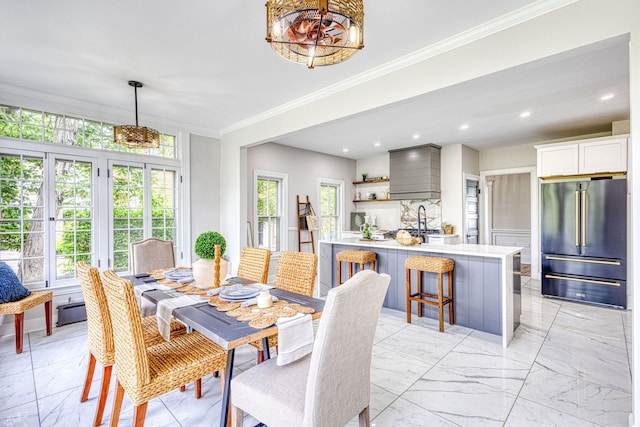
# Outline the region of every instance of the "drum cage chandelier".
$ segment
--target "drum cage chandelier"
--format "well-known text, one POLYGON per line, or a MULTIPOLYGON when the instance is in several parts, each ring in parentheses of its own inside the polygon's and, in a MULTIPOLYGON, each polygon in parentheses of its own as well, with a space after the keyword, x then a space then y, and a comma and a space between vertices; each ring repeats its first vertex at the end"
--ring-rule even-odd
POLYGON ((364 9, 362 0, 267 0, 267 31, 266 40, 279 55, 290 61, 307 65, 311 69, 320 66, 337 64, 353 56, 356 52, 364 47, 363 39, 364 25, 364 9))

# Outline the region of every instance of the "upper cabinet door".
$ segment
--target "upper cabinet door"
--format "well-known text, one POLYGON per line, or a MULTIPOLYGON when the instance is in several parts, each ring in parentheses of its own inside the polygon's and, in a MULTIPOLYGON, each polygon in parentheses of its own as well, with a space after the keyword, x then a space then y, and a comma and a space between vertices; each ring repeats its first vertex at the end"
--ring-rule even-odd
POLYGON ((546 177, 623 172, 627 172, 627 136, 615 137, 598 138, 568 143, 549 144, 537 146, 537 169, 539 177, 546 177))
POLYGON ((570 175, 575 175, 579 174, 578 154, 578 144, 572 144, 570 145, 552 145, 538 148, 537 158, 538 177, 570 175))
POLYGON ((579 143, 579 167, 580 173, 585 174, 609 172, 623 172, 627 170, 627 139, 624 138, 610 140, 579 143))

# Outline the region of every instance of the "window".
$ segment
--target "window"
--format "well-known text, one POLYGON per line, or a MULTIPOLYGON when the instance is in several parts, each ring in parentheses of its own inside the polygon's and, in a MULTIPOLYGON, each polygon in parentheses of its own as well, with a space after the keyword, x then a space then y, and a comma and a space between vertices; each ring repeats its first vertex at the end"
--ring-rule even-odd
POLYGON ((94 220, 93 173, 93 165, 91 161, 81 161, 77 159, 61 158, 53 158, 55 192, 53 194, 55 200, 51 204, 55 210, 53 226, 55 230, 56 276, 56 282, 75 277, 75 269, 77 261, 85 261, 91 264, 93 253, 94 220))
POLYGON ((320 182, 320 227, 321 239, 334 239, 339 237, 340 213, 340 203, 341 185, 337 183, 320 182))
POLYGON ((25 155, 17 155, 1 154, 0 160, 0 259, 11 266, 25 285, 36 283, 44 284, 45 276, 45 257, 44 221, 45 215, 44 208, 45 202, 43 197, 44 177, 44 159, 40 157, 33 157, 25 155))
POLYGON ((162 134, 160 150, 129 149, 115 145, 112 141, 113 126, 100 122, 14 107, 0 105, 0 259, 11 266, 25 285, 32 289, 77 285, 76 262, 85 261, 102 269, 112 268, 120 272, 129 271, 129 244, 151 236, 174 241, 174 252, 179 255, 177 230, 181 229, 179 205, 180 163, 177 159, 176 137, 162 134), (151 154, 153 163, 146 163, 151 154))
POLYGON ((0 105, 0 136, 25 140, 70 145, 97 149, 158 156, 169 158, 177 158, 176 136, 165 134, 161 134, 160 148, 156 149, 130 148, 118 145, 113 142, 113 125, 101 122, 16 107, 4 105, 0 105))
POLYGON ((111 210, 113 227, 112 241, 113 249, 113 269, 119 272, 130 271, 129 260, 129 252, 130 244, 148 237, 153 237, 174 242, 174 253, 177 253, 176 240, 176 215, 177 209, 176 200, 178 171, 174 169, 143 165, 131 163, 127 165, 114 163, 111 167, 112 180, 111 185, 112 206, 111 210))
POLYGON ((256 173, 255 178, 256 211, 258 242, 258 247, 270 249, 273 253, 287 248, 283 247, 283 236, 286 236, 283 230, 285 224, 284 213, 286 209, 283 202, 286 191, 286 175, 274 174, 269 175, 256 173))

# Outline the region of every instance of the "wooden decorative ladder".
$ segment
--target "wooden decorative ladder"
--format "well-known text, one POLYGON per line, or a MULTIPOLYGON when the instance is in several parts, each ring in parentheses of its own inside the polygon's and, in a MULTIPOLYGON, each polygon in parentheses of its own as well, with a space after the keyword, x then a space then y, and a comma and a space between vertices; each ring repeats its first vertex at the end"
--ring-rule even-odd
POLYGON ((306 201, 301 202, 299 194, 296 197, 297 201, 298 217, 298 251, 302 253, 302 246, 306 244, 311 244, 311 252, 315 254, 315 247, 313 231, 308 229, 307 219, 307 215, 315 215, 313 209, 309 200, 309 195, 306 196, 306 201), (303 240, 303 233, 307 232, 306 238, 309 240, 303 240))

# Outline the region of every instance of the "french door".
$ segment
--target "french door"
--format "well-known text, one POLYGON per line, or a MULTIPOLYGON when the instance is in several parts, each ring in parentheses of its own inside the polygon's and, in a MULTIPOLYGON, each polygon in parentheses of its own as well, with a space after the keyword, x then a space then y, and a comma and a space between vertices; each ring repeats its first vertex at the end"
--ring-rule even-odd
POLYGON ((111 161, 109 165, 109 184, 110 204, 109 208, 110 216, 109 220, 111 233, 110 238, 110 267, 119 272, 130 272, 130 263, 129 252, 130 244, 151 237, 172 241, 174 245, 174 253, 177 253, 176 227, 178 211, 177 200, 177 193, 179 181, 178 169, 146 163, 111 161))

